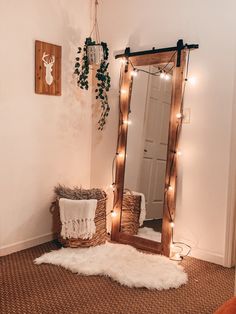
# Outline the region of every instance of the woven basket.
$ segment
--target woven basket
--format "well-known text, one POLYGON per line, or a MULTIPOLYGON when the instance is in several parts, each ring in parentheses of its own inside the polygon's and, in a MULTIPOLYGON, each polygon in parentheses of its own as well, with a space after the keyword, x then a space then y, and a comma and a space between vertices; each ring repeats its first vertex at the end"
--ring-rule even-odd
MULTIPOLYGON (((96 231, 94 235, 91 239, 72 238, 68 239, 63 239, 60 234, 62 225, 60 220, 59 201, 60 197, 56 197, 58 198, 52 203, 51 211, 53 215, 53 227, 54 231, 57 235, 58 240, 63 246, 68 247, 74 248, 81 247, 87 247, 99 245, 105 243, 107 239, 106 222, 106 197, 97 200, 97 207, 95 213, 95 218, 94 220, 96 228, 96 231)), ((104 191, 104 196, 106 195, 104 191)))
POLYGON ((131 235, 135 235, 138 233, 139 225, 139 220, 141 208, 141 196, 137 195, 133 195, 130 191, 129 192, 123 195, 122 211, 121 224, 121 232, 123 232, 131 235))

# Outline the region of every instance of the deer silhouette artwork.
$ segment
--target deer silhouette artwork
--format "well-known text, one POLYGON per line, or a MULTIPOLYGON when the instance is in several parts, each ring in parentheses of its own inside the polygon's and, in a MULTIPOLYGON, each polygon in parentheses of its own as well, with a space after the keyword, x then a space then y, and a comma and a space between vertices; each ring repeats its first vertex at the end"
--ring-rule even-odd
POLYGON ((46 67, 46 72, 45 79, 47 84, 50 85, 53 83, 53 77, 51 71, 52 73, 52 69, 54 62, 55 64, 55 56, 53 55, 46 60, 46 56, 47 57, 50 55, 45 53, 47 52, 44 52, 43 55, 42 60, 44 63, 45 69, 46 67))

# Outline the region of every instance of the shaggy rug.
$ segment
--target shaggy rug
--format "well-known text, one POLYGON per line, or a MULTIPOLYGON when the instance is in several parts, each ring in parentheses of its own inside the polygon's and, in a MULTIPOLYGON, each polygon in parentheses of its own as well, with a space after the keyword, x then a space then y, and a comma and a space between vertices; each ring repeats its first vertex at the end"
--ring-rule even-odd
POLYGON ((86 275, 104 275, 109 277, 123 285, 136 288, 145 287, 151 289, 155 289, 159 290, 173 288, 177 288, 187 283, 187 276, 182 267, 171 261, 166 257, 160 255, 156 255, 143 253, 128 245, 107 243, 99 246, 87 248, 79 248, 75 249, 71 248, 64 248, 44 254, 40 257, 35 259, 36 264, 48 263, 61 266, 73 272, 74 273, 86 275))

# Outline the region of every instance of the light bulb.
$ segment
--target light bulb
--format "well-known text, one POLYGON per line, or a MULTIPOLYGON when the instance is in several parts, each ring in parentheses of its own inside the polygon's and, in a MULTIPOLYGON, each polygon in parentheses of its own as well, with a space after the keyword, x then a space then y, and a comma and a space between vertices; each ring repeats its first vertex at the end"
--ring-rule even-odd
POLYGON ((120 63, 123 64, 127 63, 126 62, 126 59, 120 59, 120 63))
POLYGON ((163 72, 161 72, 160 77, 160 78, 164 78, 165 77, 165 73, 163 72))
POLYGON ((128 125, 132 124, 132 121, 130 120, 124 120, 123 123, 128 125))
POLYGON ((197 81, 195 77, 190 77, 186 80, 192 85, 196 85, 197 81))
POLYGON ((177 117, 178 119, 182 118, 182 114, 181 113, 177 113, 176 115, 176 119, 177 117))
POLYGON ((170 224, 171 228, 174 228, 175 225, 173 221, 171 221, 170 224))
POLYGON ((121 89, 121 94, 126 94, 127 92, 127 90, 125 89, 121 89))
POLYGON ((138 71, 137 70, 133 70, 132 72, 131 70, 131 76, 136 77, 138 75, 138 71))
POLYGON ((177 156, 181 156, 182 154, 182 152, 181 151, 177 151, 176 155, 177 153, 177 156))
POLYGON ((113 184, 110 184, 110 188, 114 191, 115 191, 116 187, 115 183, 111 183, 113 184))
POLYGON ((124 157, 124 153, 123 152, 119 152, 121 153, 118 153, 118 157, 123 158, 124 157))
POLYGON ((111 216, 114 217, 118 216, 117 215, 117 214, 113 209, 111 212, 111 216))
POLYGON ((174 190, 173 186, 169 185, 168 189, 169 191, 173 191, 174 190))
POLYGON ((170 75, 169 74, 165 74, 164 76, 165 80, 169 80, 170 79, 170 75))

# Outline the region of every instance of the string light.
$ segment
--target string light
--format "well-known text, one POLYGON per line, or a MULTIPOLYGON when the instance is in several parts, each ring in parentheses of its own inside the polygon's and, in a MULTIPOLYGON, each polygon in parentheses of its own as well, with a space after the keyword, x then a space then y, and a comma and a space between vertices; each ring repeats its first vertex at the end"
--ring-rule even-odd
MULTIPOLYGON (((133 65, 131 60, 127 58, 128 59, 121 59, 121 63, 128 65, 129 63, 133 69, 131 72, 131 76, 137 76, 139 71, 147 73, 150 75, 158 76, 162 79, 169 80, 173 76, 170 74, 175 65, 171 68, 166 71, 165 70, 171 62, 176 63, 171 59, 176 55, 176 51, 172 56, 168 63, 162 68, 158 68, 158 71, 154 72, 150 72, 143 69, 136 69, 133 65)), ((196 85, 196 78, 192 77, 188 79, 188 71, 189 63, 190 49, 188 49, 187 65, 186 67, 185 78, 182 95, 181 103, 180 108, 180 112, 176 114, 176 119, 181 119, 177 126, 176 133, 176 137, 174 142, 175 147, 177 147, 179 139, 182 123, 183 113, 182 115, 183 110, 183 106, 184 98, 186 84, 187 80, 191 85, 196 85)), ((173 221, 172 215, 169 203, 168 191, 174 191, 174 187, 169 184, 165 190, 165 196, 168 200, 166 202, 170 218, 170 226, 172 230, 172 234, 171 241, 170 245, 171 249, 175 248, 175 244, 181 242, 173 242, 173 230, 175 225, 173 221)), ((175 155, 180 157, 183 153, 175 148, 170 165, 169 178, 169 183, 173 175, 173 171, 175 168, 175 155)), ((178 261, 182 261, 183 257, 179 252, 175 252, 172 259, 178 261)), ((116 156, 123 158, 125 157, 125 154, 122 152, 116 154, 116 156)), ((112 218, 113 217, 117 216, 117 212, 112 209, 111 214, 112 218)), ((129 91, 120 88, 120 94, 125 94, 129 91)), ((131 120, 123 120, 123 124, 131 124, 131 120)), ((191 250, 191 247, 184 243, 181 244, 185 245, 189 248, 189 252, 185 256, 189 254, 191 250)))
POLYGON ((135 69, 131 71, 131 76, 136 77, 138 75, 138 71, 139 70, 135 69))
POLYGON ((113 209, 111 212, 111 215, 113 218, 117 216, 117 214, 113 209))
POLYGON ((195 77, 191 77, 186 80, 192 85, 196 85, 197 81, 195 77))
POLYGON ((165 73, 163 72, 161 72, 160 77, 160 78, 164 78, 165 77, 165 73))
POLYGON ((132 124, 132 121, 128 119, 129 120, 123 120, 123 123, 128 125, 132 124))
POLYGON ((183 115, 181 113, 177 113, 176 116, 177 120, 178 119, 182 118, 183 115))
POLYGON ((159 77, 167 80, 171 78, 171 74, 170 73, 173 68, 174 68, 174 64, 170 69, 166 70, 164 69, 168 68, 168 67, 170 63, 174 63, 173 59, 175 56, 177 52, 175 51, 171 57, 168 63, 163 67, 158 67, 158 71, 153 72, 145 70, 146 69, 140 69, 135 68, 131 60, 130 59, 126 59, 126 62, 130 64, 132 66, 133 70, 132 72, 131 70, 131 75, 134 74, 135 77, 137 74, 137 72, 142 72, 146 73, 150 75, 157 76, 161 76, 159 77), (136 73, 135 75, 134 73, 135 71, 136 73))
POLYGON ((113 184, 110 184, 110 188, 114 191, 116 190, 116 186, 115 183, 111 183, 113 184))
POLYGON ((118 154, 117 152, 117 156, 121 158, 123 158, 125 156, 123 152, 119 152, 118 154))
POLYGON ((168 73, 164 74, 164 76, 165 80, 169 80, 170 79, 170 75, 168 73))
POLYGON ((126 64, 127 60, 125 59, 120 59, 120 63, 122 64, 126 64))

